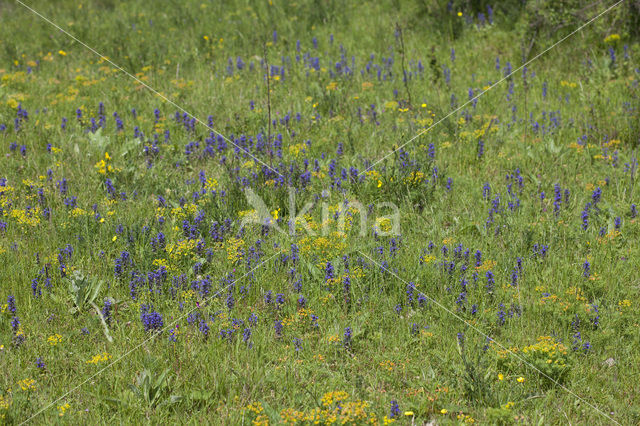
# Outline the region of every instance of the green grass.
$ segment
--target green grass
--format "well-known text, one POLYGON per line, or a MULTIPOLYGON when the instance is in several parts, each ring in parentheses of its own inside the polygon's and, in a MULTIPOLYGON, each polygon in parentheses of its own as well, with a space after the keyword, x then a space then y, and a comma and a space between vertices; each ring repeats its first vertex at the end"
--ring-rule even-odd
POLYGON ((456 2, 451 11, 437 2, 274 1, 270 2, 36 2, 28 5, 161 94, 154 93, 16 2, 0 5, 0 125, 0 239, 0 422, 13 423, 281 423, 293 419, 323 422, 541 424, 637 424, 640 420, 637 385, 640 359, 638 253, 639 223, 631 208, 637 202, 639 42, 624 26, 625 3, 537 59, 505 80, 507 61, 513 70, 558 41, 571 29, 530 31, 534 7, 496 6, 492 25, 465 22, 473 10, 456 2), (249 187, 259 196, 281 230, 241 222, 255 206, 246 195, 249 187), (162 315, 162 331, 144 330, 143 305, 162 315), (286 232, 289 221, 307 207, 311 235, 299 223, 294 236, 286 232), (250 154, 221 141, 205 125, 211 115, 213 129, 238 144, 250 143, 250 154), (398 207, 399 235, 385 234, 391 205, 398 207), (361 215, 344 202, 368 212, 364 235, 360 234, 361 215), (279 67, 266 86, 264 54, 270 66, 279 67), (183 112, 202 121, 190 129, 183 122, 183 112), (583 230, 582 212, 589 201, 588 228, 583 230), (555 184, 561 188, 559 210, 554 209, 555 184), (104 106, 105 125, 99 129, 99 102, 104 106), (29 113, 15 129, 20 107, 29 113), (103 325, 105 299, 113 306, 103 325), (392 416, 392 400, 397 402, 400 415, 392 416), (326 280, 329 262, 335 279, 326 280), (14 296, 16 312, 7 303, 14 296))

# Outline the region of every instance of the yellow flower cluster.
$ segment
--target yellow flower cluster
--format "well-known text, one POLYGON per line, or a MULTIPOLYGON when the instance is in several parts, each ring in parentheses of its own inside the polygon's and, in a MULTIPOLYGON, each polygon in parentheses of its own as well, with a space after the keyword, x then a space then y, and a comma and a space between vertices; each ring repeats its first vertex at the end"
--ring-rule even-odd
POLYGON ((582 289, 578 287, 573 286, 571 287, 565 291, 565 295, 570 296, 575 296, 576 301, 581 301, 586 302, 587 298, 585 297, 582 289))
POLYGON ((244 408, 243 411, 247 411, 254 414, 255 417, 251 424, 258 426, 259 425, 269 425, 269 421, 268 417, 264 413, 264 408, 260 402, 251 403, 244 408))
POLYGON ((333 343, 341 341, 337 335, 330 335, 327 337, 327 341, 330 343, 333 343))
POLYGON ((431 118, 423 118, 415 121, 419 126, 424 127, 426 128, 431 126, 433 123, 433 119, 431 118))
POLYGON ((101 362, 105 362, 111 359, 112 357, 111 355, 106 352, 101 353, 103 354, 99 354, 95 355, 92 359, 86 361, 87 364, 97 364, 101 362))
POLYGON ((304 422, 307 416, 303 411, 299 411, 291 408, 281 410, 280 416, 284 424, 295 424, 299 422, 304 422))
POLYGON ((293 325, 307 324, 308 320, 314 313, 314 311, 308 308, 302 308, 296 312, 282 319, 282 325, 285 327, 293 325))
POLYGON ((594 159, 599 160, 603 160, 612 161, 613 159, 613 157, 611 155, 605 156, 601 154, 597 154, 593 156, 594 159))
POLYGON ((392 361, 386 360, 381 362, 380 361, 379 366, 382 368, 388 371, 392 371, 395 365, 392 361))
POLYGON ((391 110, 395 110, 398 108, 399 104, 397 101, 389 101, 384 104, 384 108, 387 109, 391 110))
POLYGON ((181 260, 193 255, 193 251, 197 245, 197 240, 181 240, 176 243, 172 243, 167 245, 166 250, 170 258, 175 261, 181 260))
POLYGON ((347 393, 342 391, 326 392, 322 398, 322 408, 315 408, 306 412, 290 408, 282 410, 280 414, 281 419, 284 424, 309 423, 310 424, 330 424, 334 423, 343 424, 378 424, 377 418, 372 414, 368 414, 366 410, 369 405, 366 401, 356 400, 351 402, 347 393), (339 403, 340 409, 336 404, 339 403))
POLYGON ((371 82, 366 81, 361 84, 362 91, 367 90, 373 88, 374 84, 371 82))
POLYGON ((550 295, 546 295, 542 296, 539 303, 544 306, 547 302, 553 303, 557 303, 564 310, 562 311, 567 311, 568 309, 571 305, 569 302, 563 300, 558 296, 554 294, 548 294, 550 295))
POLYGON ((465 424, 471 424, 475 423, 475 419, 472 416, 464 414, 465 413, 461 413, 456 416, 456 417, 458 420, 465 424))
POLYGON ((474 131, 474 136, 477 140, 478 139, 482 138, 487 132, 494 133, 498 131, 498 126, 495 121, 496 117, 495 116, 490 118, 490 120, 485 122, 481 128, 474 131))
POLYGON ((23 185, 24 185, 30 189, 33 189, 34 186, 36 186, 36 182, 35 182, 30 179, 23 179, 22 181, 23 185))
MULTIPOLYGON (((9 83, 25 83, 27 75, 25 71, 18 71, 13 73, 8 73, 2 76, 0 80, 4 83, 8 82, 9 83)), ((15 98, 20 101, 24 101, 24 95, 20 94, 14 94, 9 97, 15 98)))
POLYGON ((334 391, 332 392, 328 392, 324 394, 321 400, 323 406, 327 407, 335 403, 346 400, 350 397, 346 392, 342 391, 334 391))
POLYGON ((631 307, 631 301, 627 299, 625 299, 618 302, 618 307, 621 309, 627 308, 631 307))
POLYGON ((562 87, 576 88, 577 87, 577 83, 565 81, 564 80, 560 83, 562 87))
POLYGON ((111 161, 111 157, 109 156, 108 152, 105 152, 104 159, 97 162, 94 166, 97 170, 99 174, 107 174, 116 172, 117 170, 110 165, 109 162, 111 161))
POLYGON ((608 44, 614 44, 619 41, 621 37, 620 36, 619 34, 611 34, 604 39, 604 42, 608 44))
POLYGON ((243 239, 230 238, 224 243, 227 254, 227 259, 235 263, 242 260, 242 252, 241 248, 245 243, 243 239))
POLYGON ((66 404, 60 405, 58 406, 59 416, 64 416, 65 412, 70 408, 70 404, 68 403, 64 403, 66 404))
POLYGON ((380 183, 378 186, 379 187, 381 186, 381 180, 380 182, 381 175, 378 171, 374 170, 370 170, 365 173, 366 176, 370 181, 380 183))
POLYGON ((216 190, 218 186, 218 183, 216 179, 211 178, 207 178, 204 188, 208 191, 216 190))
POLYGON ((35 380, 30 378, 26 378, 26 379, 21 380, 17 383, 23 391, 30 390, 35 390, 36 388, 36 384, 35 380))
POLYGON ((392 229, 393 224, 392 223, 391 219, 387 217, 382 217, 380 218, 376 218, 376 221, 374 225, 373 224, 373 229, 378 232, 390 232, 392 229))
MULTIPOLYGON (((525 347, 520 351, 530 364, 534 366, 548 378, 554 381, 562 381, 571 367, 571 360, 568 354, 567 348, 561 343, 555 340, 550 336, 541 336, 537 338, 537 343, 525 347)), ((519 362, 516 362, 513 357, 508 357, 508 350, 497 351, 499 356, 498 363, 499 367, 503 367, 513 372, 517 371, 520 367, 519 362)), ((517 376, 516 381, 522 384, 527 380, 521 376, 517 376)), ((518 348, 511 348, 510 352, 519 352, 518 348)))
POLYGON ((525 353, 532 352, 541 352, 546 353, 553 357, 556 353, 566 355, 567 353, 566 347, 561 343, 557 342, 550 336, 541 336, 537 338, 537 343, 526 347, 521 350, 525 353))
POLYGON ((305 152, 307 145, 304 143, 300 143, 298 144, 291 145, 287 148, 289 149, 289 153, 296 157, 305 152))
POLYGON ((16 333, 17 338, 19 336, 24 336, 24 331, 22 327, 22 325, 20 325, 16 333))
POLYGON ((261 402, 254 402, 247 405, 244 409, 245 411, 249 411, 258 414, 262 413, 264 410, 262 405, 261 402))
POLYGON ((11 400, 8 398, 6 398, 2 395, 0 395, 0 420, 5 418, 5 413, 8 409, 11 404, 11 400))
MULTIPOLYGON (((9 398, 5 398, 4 395, 0 395, 0 410, 5 410, 11 405, 11 401, 9 398)), ((0 419, 2 418, 4 417, 0 417, 0 419)))
POLYGON ((317 262, 324 263, 341 255, 347 246, 345 240, 344 234, 334 232, 327 236, 311 237, 306 237, 300 240, 300 252, 305 255, 309 254, 310 255, 316 257, 317 262))
POLYGON ((497 264, 497 262, 492 260, 486 260, 479 266, 474 268, 478 271, 482 272, 490 270, 494 268, 497 264))
POLYGON ((250 220, 255 222, 259 220, 259 217, 255 209, 251 209, 249 210, 240 211, 239 210, 238 215, 239 218, 243 218, 247 217, 247 220, 250 220))
POLYGON ((75 218, 85 216, 87 215, 87 212, 85 210, 78 207, 77 207, 70 211, 71 216, 75 218))
POLYGON ((408 176, 404 178, 403 182, 408 185, 416 185, 422 183, 425 179, 425 175, 423 172, 419 171, 414 171, 408 176))
POLYGON ((56 346, 57 344, 62 342, 62 336, 58 334, 55 334, 48 337, 48 343, 52 346, 56 346))
POLYGON ((422 261, 427 264, 432 262, 436 259, 434 255, 428 254, 424 256, 423 255, 422 261))
POLYGON ((569 148, 572 148, 579 152, 581 152, 584 148, 584 146, 579 144, 576 142, 572 142, 569 144, 569 148))
POLYGON ((193 80, 186 80, 182 78, 177 78, 179 79, 172 79, 171 82, 174 86, 180 89, 182 89, 193 86, 194 82, 193 80))
POLYGON ((168 270, 170 268, 166 259, 154 259, 153 263, 152 264, 155 268, 159 268, 163 266, 164 266, 164 268, 168 270))
POLYGON ((34 227, 40 223, 40 212, 41 212, 39 207, 35 207, 27 211, 23 209, 14 209, 10 211, 10 216, 15 219, 21 225, 26 225, 34 227))
POLYGON ((612 229, 612 230, 602 237, 598 237, 598 242, 602 244, 605 244, 610 241, 621 235, 620 231, 616 230, 617 229, 612 229))
POLYGON ((420 332, 421 335, 427 337, 432 337, 435 335, 431 332, 427 331, 424 329, 423 328, 420 332))
POLYGON ((199 208, 196 204, 190 203, 185 205, 182 207, 178 207, 171 209, 170 215, 175 218, 181 220, 194 217, 199 208))
MULTIPOLYGON (((345 206, 343 202, 338 204, 329 206, 328 209, 331 217, 334 217, 337 213, 339 216, 337 221, 332 218, 325 220, 321 225, 321 227, 327 227, 331 226, 337 222, 339 227, 344 229, 339 230, 349 231, 352 228, 354 219, 358 213, 361 221, 365 221, 367 214, 366 209, 361 206, 362 210, 359 209, 353 206, 345 206)), ((310 223, 310 226, 313 230, 315 224, 310 223)))

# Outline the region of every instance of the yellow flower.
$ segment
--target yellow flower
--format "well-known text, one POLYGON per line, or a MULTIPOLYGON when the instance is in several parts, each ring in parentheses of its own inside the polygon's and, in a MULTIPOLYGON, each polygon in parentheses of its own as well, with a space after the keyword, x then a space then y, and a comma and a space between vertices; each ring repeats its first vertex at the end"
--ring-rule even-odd
POLYGON ((117 236, 115 236, 112 238, 112 242, 115 242, 117 240, 117 236))
POLYGON ((346 400, 350 397, 346 392, 342 391, 335 391, 333 392, 328 392, 323 395, 322 399, 322 403, 324 407, 330 406, 335 403, 346 400))
POLYGON ((502 406, 503 408, 508 410, 512 408, 515 404, 514 402, 510 401, 508 402, 502 406))
POLYGON ((394 101, 389 101, 384 104, 385 109, 394 110, 398 108, 398 102, 394 101))
POLYGON ((458 12, 457 15, 458 17, 462 17, 463 15, 463 13, 462 12, 458 12))
POLYGON ((412 411, 407 411, 403 413, 405 414, 403 415, 408 416, 414 416, 414 412, 412 411))
POLYGON ((519 383, 523 383, 525 380, 525 378, 521 376, 517 378, 517 382, 519 383))
POLYGON ((423 262, 426 263, 430 263, 434 261, 435 260, 435 256, 433 255, 425 255, 422 259, 423 262))
POLYGON ((611 34, 604 39, 604 42, 608 44, 612 44, 620 40, 620 35, 618 34, 611 34))
POLYGON ((18 382, 18 384, 21 388, 24 391, 36 388, 34 379, 27 378, 22 380, 18 382))
POLYGON ((111 359, 112 357, 111 355, 106 352, 101 353, 103 354, 99 354, 95 355, 92 359, 86 361, 87 364, 96 364, 101 362, 105 362, 111 359))
POLYGON ((444 415, 448 413, 448 410, 444 408, 440 410, 440 413, 444 415))
POLYGON ((60 405, 57 407, 59 411, 59 416, 64 416, 65 413, 70 407, 69 403, 65 403, 64 405, 60 405))
POLYGON ((618 304, 621 307, 630 307, 631 305, 631 301, 627 299, 626 299, 619 301, 618 304))
MULTIPOLYGON (((10 397, 5 398, 3 395, 0 395, 0 410, 7 410, 11 404, 12 401, 8 398, 10 397)), ((4 413, 1 413, 0 411, 0 419, 3 419, 4 417, 4 413)))
POLYGON ((498 380, 500 381, 504 380, 504 375, 501 373, 499 373, 498 376, 498 380))
POLYGON ((65 51, 61 50, 59 50, 58 53, 59 54, 62 56, 66 56, 67 54, 65 51))
POLYGON ((106 172, 106 164, 104 160, 100 160, 102 161, 97 162, 94 167, 97 169, 98 169, 98 173, 103 174, 107 173, 106 172))
POLYGON ((58 334, 54 334, 54 335, 48 337, 48 342, 51 346, 55 346, 56 345, 62 341, 62 336, 58 334))

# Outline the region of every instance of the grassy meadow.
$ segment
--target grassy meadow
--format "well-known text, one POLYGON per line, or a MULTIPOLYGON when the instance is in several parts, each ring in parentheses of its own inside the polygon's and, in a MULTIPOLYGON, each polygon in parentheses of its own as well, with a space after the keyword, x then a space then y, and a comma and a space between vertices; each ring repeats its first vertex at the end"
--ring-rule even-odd
POLYGON ((474 424, 640 424, 640 231, 637 147, 640 143, 640 7, 636 1, 596 2, 588 7, 575 1, 349 1, 345 0, 251 1, 32 0, 0 2, 0 424, 474 424))

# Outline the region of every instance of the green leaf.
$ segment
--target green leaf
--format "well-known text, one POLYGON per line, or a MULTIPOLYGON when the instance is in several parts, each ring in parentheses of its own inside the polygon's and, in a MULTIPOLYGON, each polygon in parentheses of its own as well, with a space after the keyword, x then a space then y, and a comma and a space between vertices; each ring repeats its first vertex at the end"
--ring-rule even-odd
POLYGON ((110 138, 107 136, 102 135, 102 128, 100 128, 94 133, 89 132, 87 136, 88 136, 89 142, 90 147, 100 152, 104 152, 109 144, 110 138))

